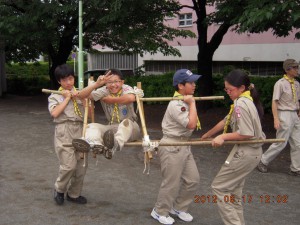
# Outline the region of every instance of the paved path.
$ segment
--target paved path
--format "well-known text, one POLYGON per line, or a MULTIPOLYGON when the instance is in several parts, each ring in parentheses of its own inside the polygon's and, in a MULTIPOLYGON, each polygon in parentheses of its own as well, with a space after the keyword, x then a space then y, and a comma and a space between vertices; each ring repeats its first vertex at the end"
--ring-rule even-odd
MULTIPOLYGON (((54 126, 47 110, 47 96, 25 97, 8 96, 0 100, 0 225, 113 225, 117 224, 128 225, 153 225, 160 224, 149 216, 156 199, 161 180, 159 168, 159 162, 156 157, 152 161, 150 175, 143 175, 143 155, 139 148, 131 148, 127 147, 121 152, 117 152, 112 160, 108 160, 99 155, 96 159, 89 157, 89 166, 84 184, 83 195, 89 200, 87 205, 78 205, 67 202, 62 206, 57 206, 53 200, 53 185, 58 171, 58 162, 53 147, 53 133, 54 126)), ((271 172, 267 174, 262 174, 255 170, 248 178, 244 190, 245 197, 244 212, 247 225, 298 225, 300 216, 300 177, 294 177, 287 175, 289 168, 289 151, 285 150, 271 165, 271 172), (286 195, 287 202, 283 203, 286 195), (270 196, 270 203, 268 203, 268 196, 270 196)), ((200 188, 194 196, 202 196, 200 202, 191 204, 190 212, 194 217, 194 221, 188 224, 217 225, 222 225, 216 204, 208 201, 211 194, 210 184, 227 156, 229 149, 224 148, 214 149, 207 147, 201 149, 193 147, 194 154, 201 176, 200 188)), ((149 132, 152 139, 160 137, 160 131, 149 126, 149 132)), ((176 224, 187 224, 176 219, 176 224)), ((100 121, 104 118, 100 115, 95 116, 100 121)))

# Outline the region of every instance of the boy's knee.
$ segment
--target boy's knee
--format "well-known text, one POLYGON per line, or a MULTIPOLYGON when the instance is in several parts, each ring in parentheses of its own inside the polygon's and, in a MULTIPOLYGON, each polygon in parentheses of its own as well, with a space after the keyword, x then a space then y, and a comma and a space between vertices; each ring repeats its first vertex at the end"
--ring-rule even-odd
POLYGON ((130 126, 129 125, 129 119, 124 119, 123 121, 123 125, 126 127, 130 126))
POLYGON ((218 184, 217 186, 217 181, 216 183, 214 179, 211 185, 211 189, 214 191, 218 190, 219 188, 218 184))
POLYGON ((198 189, 200 182, 200 176, 195 176, 189 183, 190 190, 191 189, 195 190, 198 189))

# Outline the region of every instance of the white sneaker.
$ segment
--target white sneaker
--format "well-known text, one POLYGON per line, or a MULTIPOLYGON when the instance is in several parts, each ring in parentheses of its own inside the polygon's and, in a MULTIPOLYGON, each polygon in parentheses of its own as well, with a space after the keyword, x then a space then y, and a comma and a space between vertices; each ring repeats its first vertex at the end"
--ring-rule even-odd
POLYGON ((182 220, 186 222, 191 222, 193 220, 193 216, 190 216, 192 215, 186 212, 180 211, 179 211, 173 208, 170 210, 170 212, 171 214, 176 215, 182 220))
POLYGON ((155 219, 159 221, 160 223, 168 225, 172 225, 175 221, 172 217, 168 216, 162 216, 157 213, 153 207, 152 213, 151 211, 151 216, 155 219))

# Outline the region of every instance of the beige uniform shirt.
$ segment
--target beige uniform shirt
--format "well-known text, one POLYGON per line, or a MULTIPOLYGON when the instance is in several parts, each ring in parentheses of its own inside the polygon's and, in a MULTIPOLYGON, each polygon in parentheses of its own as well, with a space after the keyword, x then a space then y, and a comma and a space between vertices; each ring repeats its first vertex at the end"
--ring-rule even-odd
POLYGON ((186 128, 189 121, 189 105, 184 102, 180 100, 172 100, 174 101, 170 101, 162 122, 162 131, 165 136, 172 137, 190 137, 193 131, 193 130, 186 128))
MULTIPOLYGON (((234 101, 234 110, 232 114, 231 121, 231 127, 233 132, 236 132, 240 134, 240 135, 253 136, 252 140, 253 139, 265 139, 265 134, 263 133, 261 124, 259 116, 256 107, 253 102, 249 99, 245 97, 240 97, 234 101)), ((250 146, 254 147, 258 144, 253 144, 255 145, 250 146)), ((260 143, 259 146, 261 145, 260 143)))
MULTIPOLYGON (((120 121, 121 121, 127 118, 133 120, 133 121, 137 121, 137 116, 134 111, 134 107, 133 103, 129 103, 131 104, 118 104, 118 113, 120 121)), ((105 104, 107 103, 101 101, 101 104, 103 108, 106 117, 109 123, 112 121, 112 116, 114 113, 113 123, 111 124, 118 123, 117 119, 116 114, 114 111, 115 104, 105 104)), ((101 100, 104 97, 111 95, 108 89, 107 89, 106 86, 99 88, 91 93, 92 97, 95 101, 101 100)), ((121 96, 125 94, 134 94, 134 91, 132 87, 128 85, 124 84, 123 86, 122 84, 122 91, 121 96)))
MULTIPOLYGON (((73 100, 71 99, 65 109, 58 117, 53 120, 56 123, 62 123, 68 121, 82 122, 83 120, 83 118, 79 116, 75 113, 73 100)), ((64 97, 62 95, 56 94, 51 94, 48 98, 48 109, 50 114, 54 107, 55 107, 64 101, 64 97)), ((76 99, 77 105, 83 117, 84 114, 84 108, 82 102, 78 99, 76 99)))
POLYGON ((276 82, 274 86, 273 95, 273 101, 276 100, 278 101, 278 110, 285 110, 294 111, 299 110, 300 90, 299 86, 299 82, 295 80, 295 84, 296 96, 297 101, 295 102, 293 98, 293 94, 292 90, 291 85, 285 78, 282 78, 276 82))

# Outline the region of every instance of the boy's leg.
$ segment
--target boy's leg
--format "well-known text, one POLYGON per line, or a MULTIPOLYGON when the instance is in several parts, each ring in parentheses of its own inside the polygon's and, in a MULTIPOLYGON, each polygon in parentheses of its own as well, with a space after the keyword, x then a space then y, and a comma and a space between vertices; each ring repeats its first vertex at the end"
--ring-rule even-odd
POLYGON ((104 132, 108 130, 111 126, 104 125, 97 123, 91 123, 87 125, 85 136, 86 137, 82 138, 74 139, 72 142, 73 147, 78 151, 83 152, 88 152, 91 148, 96 154, 100 154, 103 153, 103 136, 104 132))
POLYGON ((271 161, 277 157, 277 156, 285 147, 287 145, 287 140, 289 140, 291 133, 291 128, 293 125, 294 121, 292 121, 291 117, 290 112, 282 111, 278 111, 278 115, 280 119, 280 127, 276 132, 276 138, 279 139, 285 139, 286 141, 281 143, 273 143, 262 156, 261 161, 263 165, 268 166, 268 165, 271 161))
POLYGON ((72 140, 72 137, 81 136, 80 132, 82 131, 82 125, 62 123, 57 125, 55 131, 55 150, 60 163, 59 170, 59 174, 54 186, 55 186, 55 190, 56 194, 55 199, 58 205, 63 203, 63 196, 66 191, 70 181, 76 171, 78 157, 74 148, 70 147, 64 147, 62 144, 71 140, 72 140))
POLYGON ((158 153, 160 161, 161 169, 162 180, 158 195, 157 200, 155 204, 155 210, 159 215, 164 216, 168 216, 173 206, 174 201, 178 193, 180 185, 182 171, 184 167, 184 155, 182 151, 176 146, 164 146, 159 148, 158 153))
MULTIPOLYGON (((85 176, 88 165, 88 160, 86 160, 85 165, 84 167, 84 159, 81 159, 80 154, 80 152, 76 152, 77 163, 76 165, 75 172, 73 175, 70 180, 70 184, 68 190, 68 196, 72 198, 78 198, 81 194, 81 193, 83 186, 84 176, 85 176)), ((87 155, 86 157, 88 157, 87 155)))
POLYGON ((123 148, 125 143, 130 139, 133 133, 134 125, 133 121, 132 121, 128 119, 125 119, 119 124, 118 129, 115 135, 115 138, 118 143, 120 148, 119 150, 123 150, 121 149, 123 148))
POLYGON ((116 133, 111 129, 106 131, 104 134, 103 138, 104 144, 107 149, 105 153, 105 157, 109 159, 111 159, 115 151, 118 151, 123 149, 125 143, 129 141, 130 140, 137 140, 133 138, 138 138, 139 128, 137 124, 137 123, 132 121, 128 119, 125 119, 118 125, 116 133))
MULTIPOLYGON (((243 147, 242 151, 237 150, 235 155, 229 164, 223 164, 223 165, 213 181, 211 186, 214 194, 217 198, 218 211, 225 225, 244 225, 243 210, 242 205, 235 205, 235 203, 231 201, 231 195, 237 195, 237 199, 241 198, 240 194, 241 195, 246 176, 256 167, 260 160, 261 156, 261 148, 257 149, 243 147)), ((242 148, 239 146, 234 146, 233 151, 235 151, 235 148, 242 148)))
POLYGON ((200 178, 196 163, 195 164, 194 158, 190 150, 190 146, 189 146, 185 148, 187 149, 182 149, 179 151, 188 151, 186 159, 181 159, 186 162, 184 168, 182 172, 182 182, 180 190, 178 196, 175 201, 174 204, 174 209, 185 212, 187 212, 190 204, 193 200, 197 190, 200 180, 200 178))
POLYGON ((299 140, 300 134, 300 119, 299 119, 297 114, 294 116, 298 118, 294 118, 294 126, 292 132, 291 130, 291 135, 289 140, 290 148, 291 148, 290 153, 291 157, 290 174, 299 176, 300 174, 300 138, 299 140))
POLYGON ((57 179, 55 183, 55 188, 57 192, 62 193, 66 192, 67 188, 67 186, 75 170, 76 165, 77 161, 74 149, 71 147, 64 147, 63 144, 65 142, 72 139, 68 131, 68 127, 67 124, 63 123, 61 124, 56 125, 55 134, 55 148, 56 154, 59 160, 59 174, 57 179))
MULTIPOLYGON (((73 150, 75 157, 76 162, 72 176, 70 177, 67 195, 67 200, 77 203, 82 204, 88 203, 85 197, 81 196, 81 192, 83 187, 83 183, 86 172, 88 165, 88 160, 81 157, 81 153, 73 150)), ((66 133, 68 132, 70 137, 70 139, 74 139, 76 137, 80 137, 82 134, 82 129, 78 129, 78 127, 74 127, 70 126, 66 133)))

